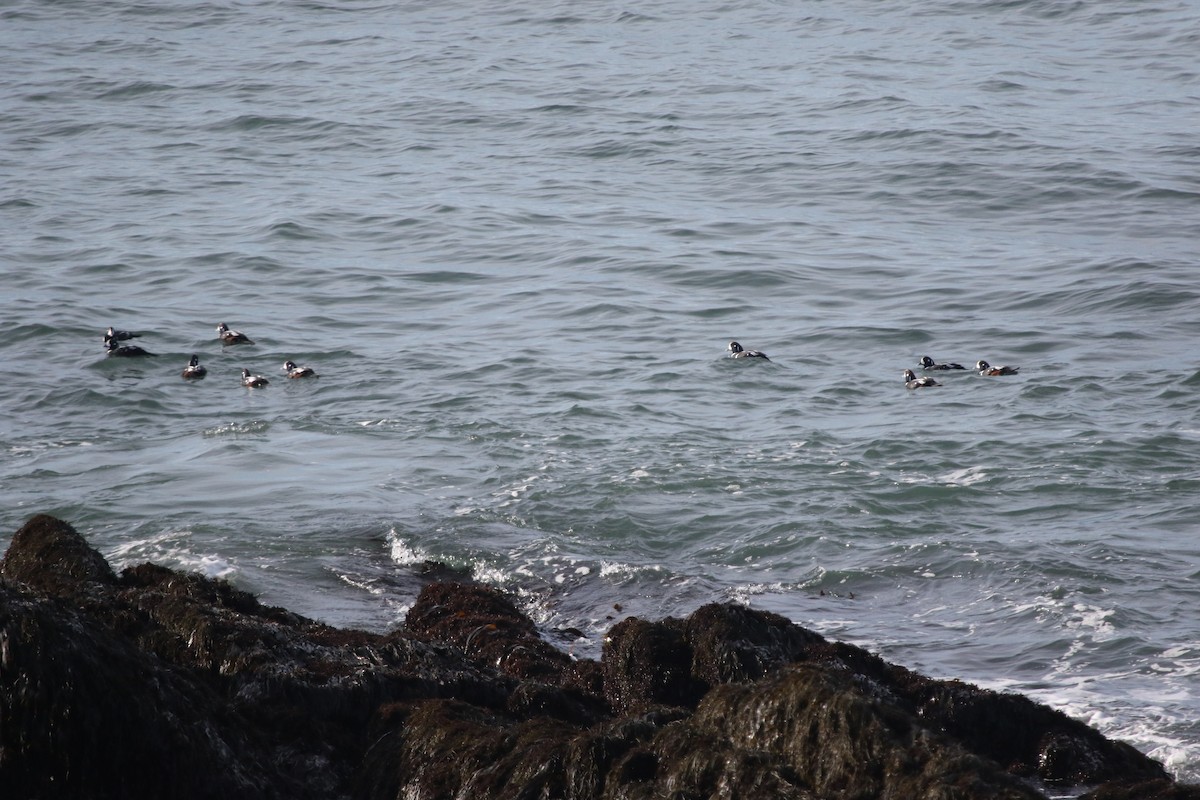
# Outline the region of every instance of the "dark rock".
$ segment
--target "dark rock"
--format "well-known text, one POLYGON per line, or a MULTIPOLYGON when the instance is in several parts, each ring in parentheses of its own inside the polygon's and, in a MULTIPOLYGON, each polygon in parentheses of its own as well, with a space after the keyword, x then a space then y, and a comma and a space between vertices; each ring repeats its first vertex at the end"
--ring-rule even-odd
POLYGON ((516 719, 527 719, 539 717, 547 717, 582 724, 591 724, 603 719, 605 710, 595 697, 554 686, 528 681, 523 681, 517 685, 509 696, 505 711, 516 719))
POLYGON ((785 760, 755 747, 738 747, 722 732, 695 725, 677 725, 666 728, 655 739, 650 751, 634 751, 625 763, 627 780, 634 777, 641 790, 634 791, 630 780, 609 796, 615 798, 629 795, 648 798, 676 796, 690 798, 726 797, 747 799, 768 798, 775 800, 821 800, 785 760), (645 763, 641 770, 634 770, 640 760, 645 763))
POLYGON ((422 641, 438 641, 455 646, 478 664, 493 666, 514 677, 554 679, 571 665, 570 656, 541 639, 534 624, 520 611, 509 597, 494 589, 478 584, 434 583, 424 589, 407 615, 404 634, 422 641))
POLYGON ((693 677, 709 685, 748 682, 758 680, 784 664, 807 660, 814 646, 826 644, 821 636, 795 625, 781 616, 767 612, 756 612, 741 606, 722 604, 709 604, 698 609, 686 620, 685 635, 693 650, 693 677))
POLYGON ((801 783, 817 797, 879 797, 918 798, 944 796, 960 798, 1034 800, 1042 795, 994 763, 970 753, 954 740, 928 730, 903 708, 874 696, 852 674, 810 666, 796 666, 752 685, 726 685, 713 690, 703 701, 690 723, 713 736, 722 735, 728 743, 717 752, 753 747, 780 775, 801 783))
POLYGON ((694 708, 708 688, 707 684, 693 676, 693 650, 684 635, 684 625, 677 620, 669 619, 656 624, 633 617, 616 624, 609 632, 604 645, 602 659, 606 699, 617 714, 638 713, 658 705, 694 708))
POLYGON ((177 797, 418 799, 456 797, 630 800, 673 798, 828 800, 895 798, 1034 800, 1043 796, 1024 779, 1041 779, 1064 789, 1095 786, 1088 800, 1191 800, 1200 790, 1171 783, 1159 763, 1027 698, 926 678, 855 647, 829 641, 778 616, 730 605, 707 605, 683 620, 625 620, 610 630, 600 662, 575 660, 549 643, 506 594, 477 584, 440 582, 424 587, 403 627, 387 635, 336 629, 260 602, 226 582, 143 564, 116 575, 68 524, 42 515, 23 526, 0 565, 0 781, 5 797, 72 798, 177 797))
POLYGON ((395 733, 397 747, 386 761, 394 771, 394 782, 387 793, 376 797, 451 797, 506 798, 561 797, 565 794, 565 776, 562 762, 568 742, 578 734, 578 729, 566 723, 547 720, 514 723, 457 701, 431 701, 419 705, 395 733), (400 791, 392 795, 393 786, 400 791))
POLYGON ((792 667, 756 684, 726 685, 708 692, 693 715, 680 709, 674 718, 642 718, 638 725, 600 725, 585 729, 561 722, 513 720, 453 701, 425 702, 377 744, 376 763, 391 765, 390 781, 372 781, 387 790, 371 797, 491 797, 651 798, 666 797, 791 798, 798 800, 852 797, 953 797, 959 800, 1037 800, 1044 796, 992 762, 970 754, 954 741, 924 729, 910 715, 868 696, 852 675, 810 667, 792 667), (437 753, 455 753, 453 761, 438 758, 437 753))
POLYGON ((1020 695, 986 690, 964 682, 932 680, 849 644, 808 641, 803 655, 813 663, 844 667, 879 697, 894 703, 920 718, 922 725, 951 736, 972 752, 995 761, 1016 776, 1035 778, 1055 787, 1097 784, 1116 778, 1150 780, 1168 777, 1162 766, 1124 743, 1110 741, 1097 731, 1059 712, 1020 695))
POLYGON ((967 747, 998 762, 1015 774, 1036 777, 1052 785, 1067 786, 1098 783, 1116 778, 1164 779, 1168 776, 1161 766, 1125 744, 1108 740, 1097 731, 1055 710, 1016 694, 991 692, 964 683, 927 681, 921 691, 910 693, 918 701, 917 712, 926 722, 960 739, 967 747))
POLYGON ((26 584, 35 589, 51 595, 60 596, 78 591, 81 584, 115 584, 116 577, 108 563, 67 523, 45 514, 33 517, 15 533, 8 550, 0 563, 0 577, 26 584))
POLYGON ((115 638, 88 618, 56 603, 17 593, 8 585, 0 583, 0 780, 7 798, 237 797, 242 798, 273 798, 281 791, 305 798, 302 788, 276 761, 257 724, 235 713, 204 679, 148 657, 132 644, 115 638))

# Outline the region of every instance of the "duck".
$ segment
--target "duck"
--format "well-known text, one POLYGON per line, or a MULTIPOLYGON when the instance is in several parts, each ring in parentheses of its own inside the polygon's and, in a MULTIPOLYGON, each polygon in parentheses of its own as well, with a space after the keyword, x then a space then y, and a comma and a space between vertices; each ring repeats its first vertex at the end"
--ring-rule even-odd
POLYGON ((224 345, 249 344, 255 344, 250 338, 240 331, 230 329, 225 322, 221 322, 216 329, 219 337, 224 345))
POLYGON ((728 343, 727 349, 731 358, 761 358, 765 360, 770 361, 767 355, 761 351, 744 349, 737 341, 732 341, 728 343))
POLYGON ((251 388, 259 388, 269 384, 269 380, 260 375, 252 375, 248 369, 242 368, 242 385, 251 388))
POLYGON ((135 332, 115 329, 111 326, 106 329, 103 340, 106 344, 112 341, 126 341, 133 338, 138 338, 142 334, 135 332))
POLYGON ((193 354, 191 358, 188 366, 183 369, 182 376, 185 379, 199 379, 205 377, 207 373, 206 367, 200 365, 197 355, 193 354))
POLYGON ((287 377, 291 379, 310 377, 318 377, 313 368, 306 366, 299 366, 290 360, 286 360, 282 368, 287 373, 287 377))
POLYGON ((135 345, 121 345, 118 340, 114 338, 107 341, 106 345, 107 355, 111 357, 136 357, 155 356, 155 354, 135 345))
POLYGON ((929 371, 958 370, 963 370, 966 368, 962 365, 957 363, 937 363, 930 357, 926 355, 921 357, 920 362, 922 369, 929 371))
POLYGON ((1019 373, 1019 367, 1012 367, 1003 365, 997 366, 991 366, 987 361, 979 360, 976 364, 976 369, 981 376, 991 376, 1014 375, 1019 373))
POLYGON ((904 369, 904 376, 905 384, 907 389, 916 389, 920 388, 941 386, 941 384, 931 377, 927 376, 917 377, 912 369, 904 369))

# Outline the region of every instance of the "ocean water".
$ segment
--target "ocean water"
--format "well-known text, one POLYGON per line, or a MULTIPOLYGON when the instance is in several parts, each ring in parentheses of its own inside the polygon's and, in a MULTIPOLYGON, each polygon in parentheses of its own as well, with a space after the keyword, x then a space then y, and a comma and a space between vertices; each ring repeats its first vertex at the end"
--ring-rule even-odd
POLYGON ((0 434, 0 547, 31 514, 48 511, 70 521, 118 568, 148 560, 226 578, 264 600, 334 624, 383 631, 403 621, 429 559, 515 592, 551 638, 582 658, 598 656, 606 628, 628 616, 684 615, 710 601, 746 602, 926 673, 1029 694, 1138 747, 1183 780, 1200 781, 1200 357, 1200 142, 1200 7, 1189 0, 836 2, 255 2, 0 0, 0 434), (1019 365, 1018 376, 938 373, 942 387, 907 391, 900 375, 927 354, 940 361, 1019 365), (135 330, 156 359, 107 358, 100 338, 108 326, 135 330), (222 347, 214 331, 221 321, 252 336, 254 346, 222 347), (279 368, 286 358, 316 368, 319 379, 290 381, 279 368), (768 352, 772 360, 724 358, 729 340, 768 352), (210 370, 202 382, 179 377, 192 353, 210 370), (240 386, 242 367, 272 380, 263 390, 240 386))

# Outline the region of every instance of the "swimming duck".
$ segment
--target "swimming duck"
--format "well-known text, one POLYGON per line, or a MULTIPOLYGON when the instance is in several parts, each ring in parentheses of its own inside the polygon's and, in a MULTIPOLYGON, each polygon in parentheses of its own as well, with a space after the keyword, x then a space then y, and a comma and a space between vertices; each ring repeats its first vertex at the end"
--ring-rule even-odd
POLYGON ((934 387, 942 385, 931 377, 925 376, 918 378, 911 369, 904 369, 904 376, 905 384, 907 389, 915 389, 927 387, 934 387))
POLYGON ((182 372, 183 379, 199 379, 205 377, 207 373, 207 369, 203 366, 199 364, 198 357, 193 354, 188 365, 182 372))
POLYGON ((106 331, 103 339, 106 344, 112 341, 122 341, 140 337, 140 333, 129 331, 116 329, 110 326, 106 331))
POLYGON ((921 357, 920 362, 921 367, 927 371, 958 370, 964 370, 965 367, 957 363, 944 363, 940 364, 935 362, 932 358, 926 355, 921 357))
POLYGON ((242 368, 242 385, 251 388, 259 388, 268 385, 269 381, 264 377, 260 375, 252 375, 248 369, 242 368))
POLYGON ((230 329, 223 321, 217 327, 218 336, 224 345, 247 344, 255 344, 252 340, 242 332, 230 329))
POLYGON ((136 345, 121 345, 117 339, 110 339, 106 344, 107 355, 111 357, 134 357, 153 356, 156 355, 136 345))
POLYGON ((736 341, 732 341, 728 344, 727 349, 731 358, 761 358, 765 360, 770 360, 766 354, 760 351, 754 350, 746 350, 736 341))
POLYGON ((1013 375, 1018 374, 1019 367, 999 366, 991 366, 987 361, 981 360, 976 363, 976 369, 981 376, 990 376, 1013 375))
POLYGON ((313 368, 306 366, 299 366, 290 360, 286 360, 282 368, 287 373, 287 377, 293 379, 309 377, 318 377, 313 368))

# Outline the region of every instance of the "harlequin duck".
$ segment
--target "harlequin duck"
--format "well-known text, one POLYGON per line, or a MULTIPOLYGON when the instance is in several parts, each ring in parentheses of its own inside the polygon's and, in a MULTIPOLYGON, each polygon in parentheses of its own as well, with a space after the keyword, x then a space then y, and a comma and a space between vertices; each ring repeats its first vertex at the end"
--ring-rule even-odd
POLYGON ((765 360, 770 360, 766 354, 760 351, 754 350, 746 350, 736 341, 732 341, 728 344, 727 349, 731 358, 761 358, 765 360))
POLYGON ((111 357, 135 357, 154 356, 155 354, 147 351, 139 346, 133 345, 121 345, 118 340, 114 338, 109 340, 106 345, 107 355, 111 357))
POLYGON ((942 385, 930 376, 924 376, 917 378, 914 372, 910 369, 904 369, 904 376, 905 384, 907 389, 915 389, 927 387, 934 387, 942 385))
POLYGON ((205 377, 207 373, 207 369, 199 363, 198 357, 194 353, 191 357, 189 365, 181 372, 184 379, 199 379, 205 377))
POLYGON ((242 332, 230 329, 223 321, 216 328, 218 335, 224 345, 249 344, 255 344, 252 340, 242 332))
POLYGON ((269 381, 264 377, 260 375, 252 375, 248 369, 242 368, 242 385, 251 388, 259 388, 268 385, 269 381))
POLYGON ((962 370, 966 369, 963 365, 956 363, 935 363, 931 357, 927 356, 922 356, 920 360, 920 364, 923 369, 927 371, 962 370))
POLYGON ((105 332, 103 341, 107 344, 111 341, 125 341, 134 338, 141 337, 140 333, 129 331, 116 329, 110 326, 105 332))
POLYGON ((976 369, 981 376, 991 376, 1014 375, 1019 373, 1019 367, 1002 366, 991 366, 987 361, 981 360, 976 363, 976 369))
POLYGON ((318 377, 313 368, 306 366, 299 366, 290 360, 286 360, 282 368, 287 374, 288 378, 293 379, 311 377, 318 377))

